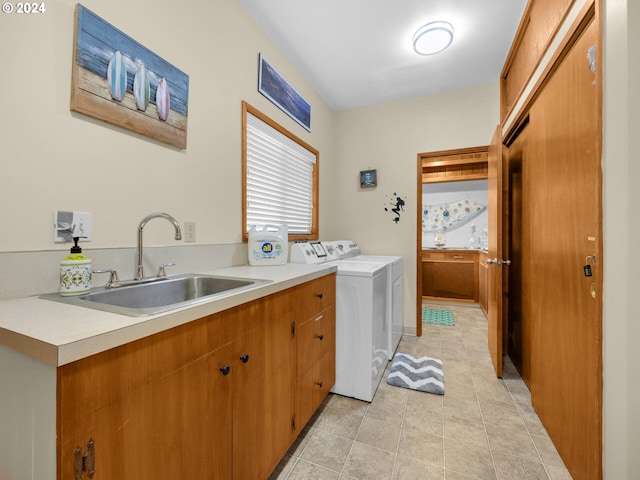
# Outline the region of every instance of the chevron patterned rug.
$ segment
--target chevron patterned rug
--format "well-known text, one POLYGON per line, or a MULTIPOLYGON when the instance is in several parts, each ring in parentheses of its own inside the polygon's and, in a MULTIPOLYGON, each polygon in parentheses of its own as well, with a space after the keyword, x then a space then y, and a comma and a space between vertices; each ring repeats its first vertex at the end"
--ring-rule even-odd
POLYGON ((422 308, 422 322, 427 323, 450 326, 455 326, 453 312, 449 310, 436 309, 428 308, 422 308))
POLYGON ((444 395, 444 379, 443 364, 441 360, 425 357, 415 357, 411 355, 397 352, 394 356, 390 372, 388 376, 387 383, 391 385, 440 395, 444 395))

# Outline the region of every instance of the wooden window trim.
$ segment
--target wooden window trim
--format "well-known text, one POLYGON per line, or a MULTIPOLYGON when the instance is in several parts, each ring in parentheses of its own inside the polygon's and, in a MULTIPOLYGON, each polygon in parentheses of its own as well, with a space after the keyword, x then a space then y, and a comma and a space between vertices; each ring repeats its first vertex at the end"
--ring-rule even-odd
POLYGON ((247 222, 247 127, 247 113, 251 114, 299 145, 311 152, 315 155, 316 161, 313 165, 312 182, 313 186, 312 197, 312 217, 311 232, 308 234, 289 234, 289 241, 302 240, 318 240, 319 196, 319 168, 320 156, 319 151, 280 125, 260 111, 245 101, 242 101, 242 237, 244 242, 248 241, 247 222))

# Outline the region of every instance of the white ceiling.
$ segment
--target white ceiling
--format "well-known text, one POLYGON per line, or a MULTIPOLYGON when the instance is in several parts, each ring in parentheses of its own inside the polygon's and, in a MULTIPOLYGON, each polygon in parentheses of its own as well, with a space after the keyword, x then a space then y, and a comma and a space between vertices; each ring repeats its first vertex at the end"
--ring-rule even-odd
POLYGON ((494 82, 498 80, 527 0, 237 0, 253 19, 333 110, 343 110, 438 92, 494 82), (442 53, 431 56, 420 56, 413 51, 411 40, 416 30, 426 23, 440 20, 447 21, 454 25, 455 35, 452 45, 442 53))

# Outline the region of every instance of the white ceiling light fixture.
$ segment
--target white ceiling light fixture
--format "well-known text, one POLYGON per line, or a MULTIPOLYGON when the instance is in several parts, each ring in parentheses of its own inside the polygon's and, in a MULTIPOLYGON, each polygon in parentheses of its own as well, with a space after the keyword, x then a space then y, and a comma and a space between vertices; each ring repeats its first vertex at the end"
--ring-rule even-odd
POLYGON ((446 49, 453 41, 453 27, 450 23, 443 21, 435 21, 427 24, 421 27, 413 36, 413 47, 415 52, 421 55, 432 55, 440 52, 446 49))

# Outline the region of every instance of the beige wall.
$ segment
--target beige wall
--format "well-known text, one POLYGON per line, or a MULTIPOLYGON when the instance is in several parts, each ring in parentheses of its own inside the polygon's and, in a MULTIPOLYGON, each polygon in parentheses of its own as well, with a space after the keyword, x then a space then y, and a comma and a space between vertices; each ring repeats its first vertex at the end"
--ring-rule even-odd
POLYGON ((640 361, 640 304, 637 298, 640 291, 640 277, 637 271, 637 256, 640 227, 637 207, 640 203, 640 163, 637 158, 640 147, 640 120, 637 115, 640 110, 640 60, 636 47, 640 41, 640 4, 635 0, 605 0, 604 5, 604 28, 603 79, 604 95, 603 130, 604 250, 605 260, 603 339, 604 407, 604 479, 640 479, 640 361))
MULTIPOLYGON (((0 57, 3 61, 0 132, 2 171, 0 178, 0 252, 69 249, 53 242, 53 210, 89 211, 93 216, 92 242, 83 245, 86 249, 134 246, 138 222, 150 212, 167 211, 181 221, 196 221, 197 243, 208 244, 241 242, 241 100, 246 100, 321 151, 321 175, 326 176, 331 162, 331 112, 267 38, 258 29, 235 1, 211 1, 159 2, 151 0, 83 1, 83 5, 189 75, 190 79, 187 149, 182 151, 69 111, 73 37, 74 0, 46 1, 47 12, 37 15, 3 15, 0 30, 0 57), (260 51, 312 105, 312 130, 309 134, 257 92, 257 60, 260 51)), ((174 244, 168 223, 153 221, 144 231, 149 244, 174 244)))
POLYGON ((355 239, 366 254, 402 255, 404 260, 404 323, 406 331, 415 332, 416 278, 416 252, 418 204, 421 200, 421 192, 417 191, 417 153, 483 145, 489 144, 494 130, 499 121, 499 91, 498 83, 409 99, 338 113, 336 117, 335 152, 335 177, 331 194, 333 217, 331 221, 331 236, 343 239, 355 239), (377 169, 378 187, 359 189, 359 170, 377 169), (397 193, 406 203, 398 223, 393 222, 394 215, 386 211, 397 193))

